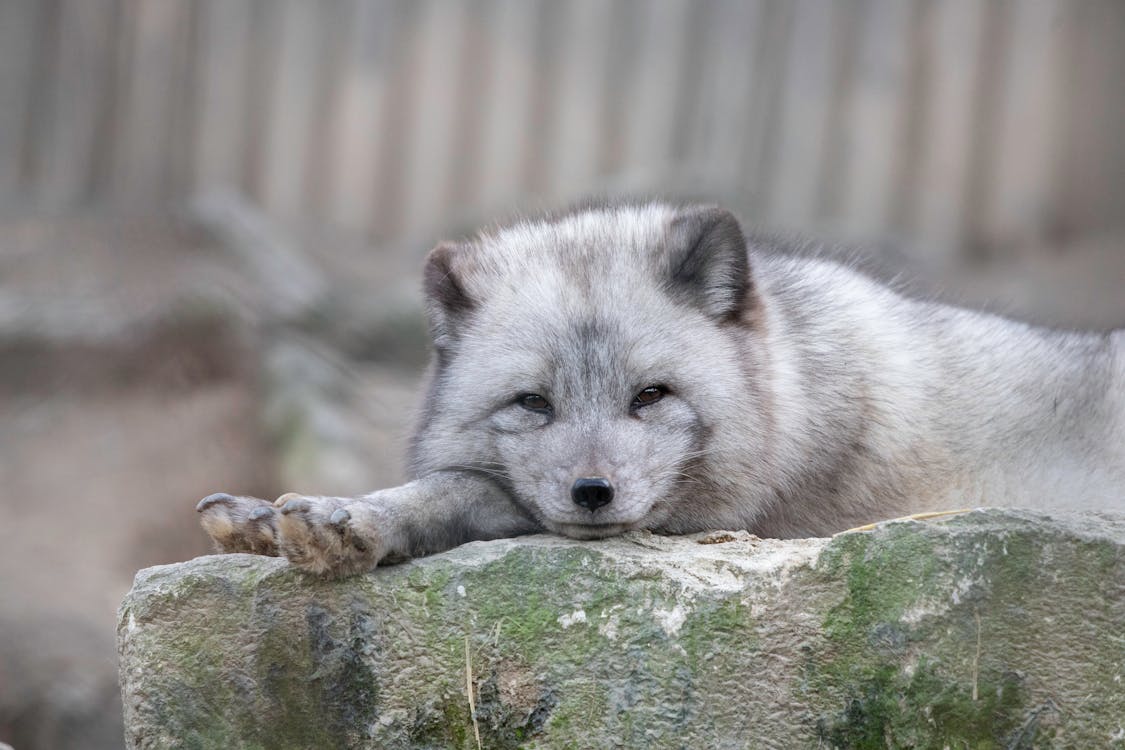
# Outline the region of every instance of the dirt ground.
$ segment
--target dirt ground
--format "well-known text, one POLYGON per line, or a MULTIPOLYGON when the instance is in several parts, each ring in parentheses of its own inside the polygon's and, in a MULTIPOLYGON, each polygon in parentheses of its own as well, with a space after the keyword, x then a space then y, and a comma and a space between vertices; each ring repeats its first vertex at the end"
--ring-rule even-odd
POLYGON ((256 385, 247 345, 212 319, 170 315, 171 307, 186 301, 194 266, 187 261, 209 250, 198 235, 169 227, 123 226, 88 219, 46 224, 29 220, 8 224, 0 242, 0 541, 0 739, 18 748, 115 748, 123 745, 114 648, 115 611, 137 568, 189 558, 209 550, 192 511, 194 500, 219 487, 267 495, 273 490, 269 457, 258 428, 256 385))
POLYGON ((121 747, 114 652, 115 611, 137 568, 187 559, 209 550, 203 534, 197 529, 191 504, 208 488, 227 486, 269 493, 263 452, 255 433, 253 395, 245 383, 221 380, 176 392, 105 392, 55 395, 48 399, 6 398, 0 401, 0 466, 5 522, 0 529, 0 588, 3 592, 0 659, 0 735, 17 747, 121 747))

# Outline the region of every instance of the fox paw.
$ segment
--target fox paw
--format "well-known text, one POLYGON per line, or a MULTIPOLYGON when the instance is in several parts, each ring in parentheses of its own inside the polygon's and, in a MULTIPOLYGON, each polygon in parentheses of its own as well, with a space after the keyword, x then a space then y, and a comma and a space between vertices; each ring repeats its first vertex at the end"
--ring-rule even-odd
POLYGON ((272 503, 256 498, 217 493, 202 499, 196 506, 203 526, 221 553, 241 552, 284 557, 301 569, 320 575, 343 576, 372 570, 385 555, 385 546, 376 532, 379 522, 371 505, 360 500, 331 497, 310 497, 288 492, 272 503))
POLYGON ((369 503, 348 498, 304 496, 289 492, 276 500, 279 551, 293 564, 311 573, 332 576, 344 576, 372 570, 385 554, 385 547, 375 530, 379 524, 369 503))
POLYGON ((221 553, 242 552, 274 556, 278 555, 277 514, 273 505, 267 501, 251 497, 234 496, 224 493, 215 493, 201 500, 196 507, 202 525, 221 553))

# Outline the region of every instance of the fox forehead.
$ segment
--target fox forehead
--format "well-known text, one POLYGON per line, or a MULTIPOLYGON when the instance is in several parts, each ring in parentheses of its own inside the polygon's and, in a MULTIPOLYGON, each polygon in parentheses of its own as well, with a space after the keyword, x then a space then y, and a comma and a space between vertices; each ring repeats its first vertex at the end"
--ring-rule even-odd
POLYGON ((494 277, 533 272, 547 266, 559 267, 570 279, 583 270, 608 274, 649 264, 656 259, 655 251, 664 244, 668 225, 675 216, 675 208, 662 204, 605 207, 541 219, 521 221, 480 233, 473 244, 479 272, 494 277))
POLYGON ((570 331, 557 331, 560 321, 579 324, 579 338, 589 338, 592 327, 627 332, 621 339, 629 341, 628 333, 646 320, 656 325, 668 322, 670 315, 680 319, 686 312, 665 293, 668 228, 677 211, 669 205, 614 206, 540 220, 520 222, 481 234, 470 243, 458 269, 467 292, 479 307, 474 322, 479 333, 513 336, 517 329, 526 329, 528 338, 549 335, 556 339, 574 339, 570 331), (624 326, 619 321, 623 311, 628 311, 624 326))

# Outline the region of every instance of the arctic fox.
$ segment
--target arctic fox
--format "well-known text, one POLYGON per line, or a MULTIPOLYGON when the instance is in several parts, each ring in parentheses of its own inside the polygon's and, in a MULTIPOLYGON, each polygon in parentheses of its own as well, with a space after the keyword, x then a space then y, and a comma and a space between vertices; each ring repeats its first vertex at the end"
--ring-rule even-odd
POLYGON ((718 208, 651 203, 596 206, 483 232, 470 241, 440 244, 427 257, 423 282, 434 353, 410 455, 413 482, 357 498, 285 495, 274 502, 219 493, 198 503, 203 525, 221 550, 280 554, 308 571, 341 575, 367 570, 379 563, 442 551, 462 543, 546 531, 586 540, 642 528, 664 533, 743 528, 763 536, 825 535, 865 523, 922 511, 980 505, 1125 507, 1125 333, 1062 333, 934 303, 909 299, 839 264, 786 255, 776 242, 745 236, 733 214, 718 208))

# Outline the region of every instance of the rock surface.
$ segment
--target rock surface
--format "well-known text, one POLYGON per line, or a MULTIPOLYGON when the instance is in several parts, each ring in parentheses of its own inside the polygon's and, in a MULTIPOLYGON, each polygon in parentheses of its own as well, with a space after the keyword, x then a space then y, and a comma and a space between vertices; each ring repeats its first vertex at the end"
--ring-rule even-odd
POLYGON ((671 538, 639 534, 598 542, 578 542, 545 536, 476 544, 340 582, 311 579, 276 559, 237 555, 217 556, 142 570, 119 612, 118 640, 129 748, 478 748, 1125 747, 1125 515, 1072 516, 989 510, 928 522, 896 522, 829 540, 767 541, 736 532, 671 538))

